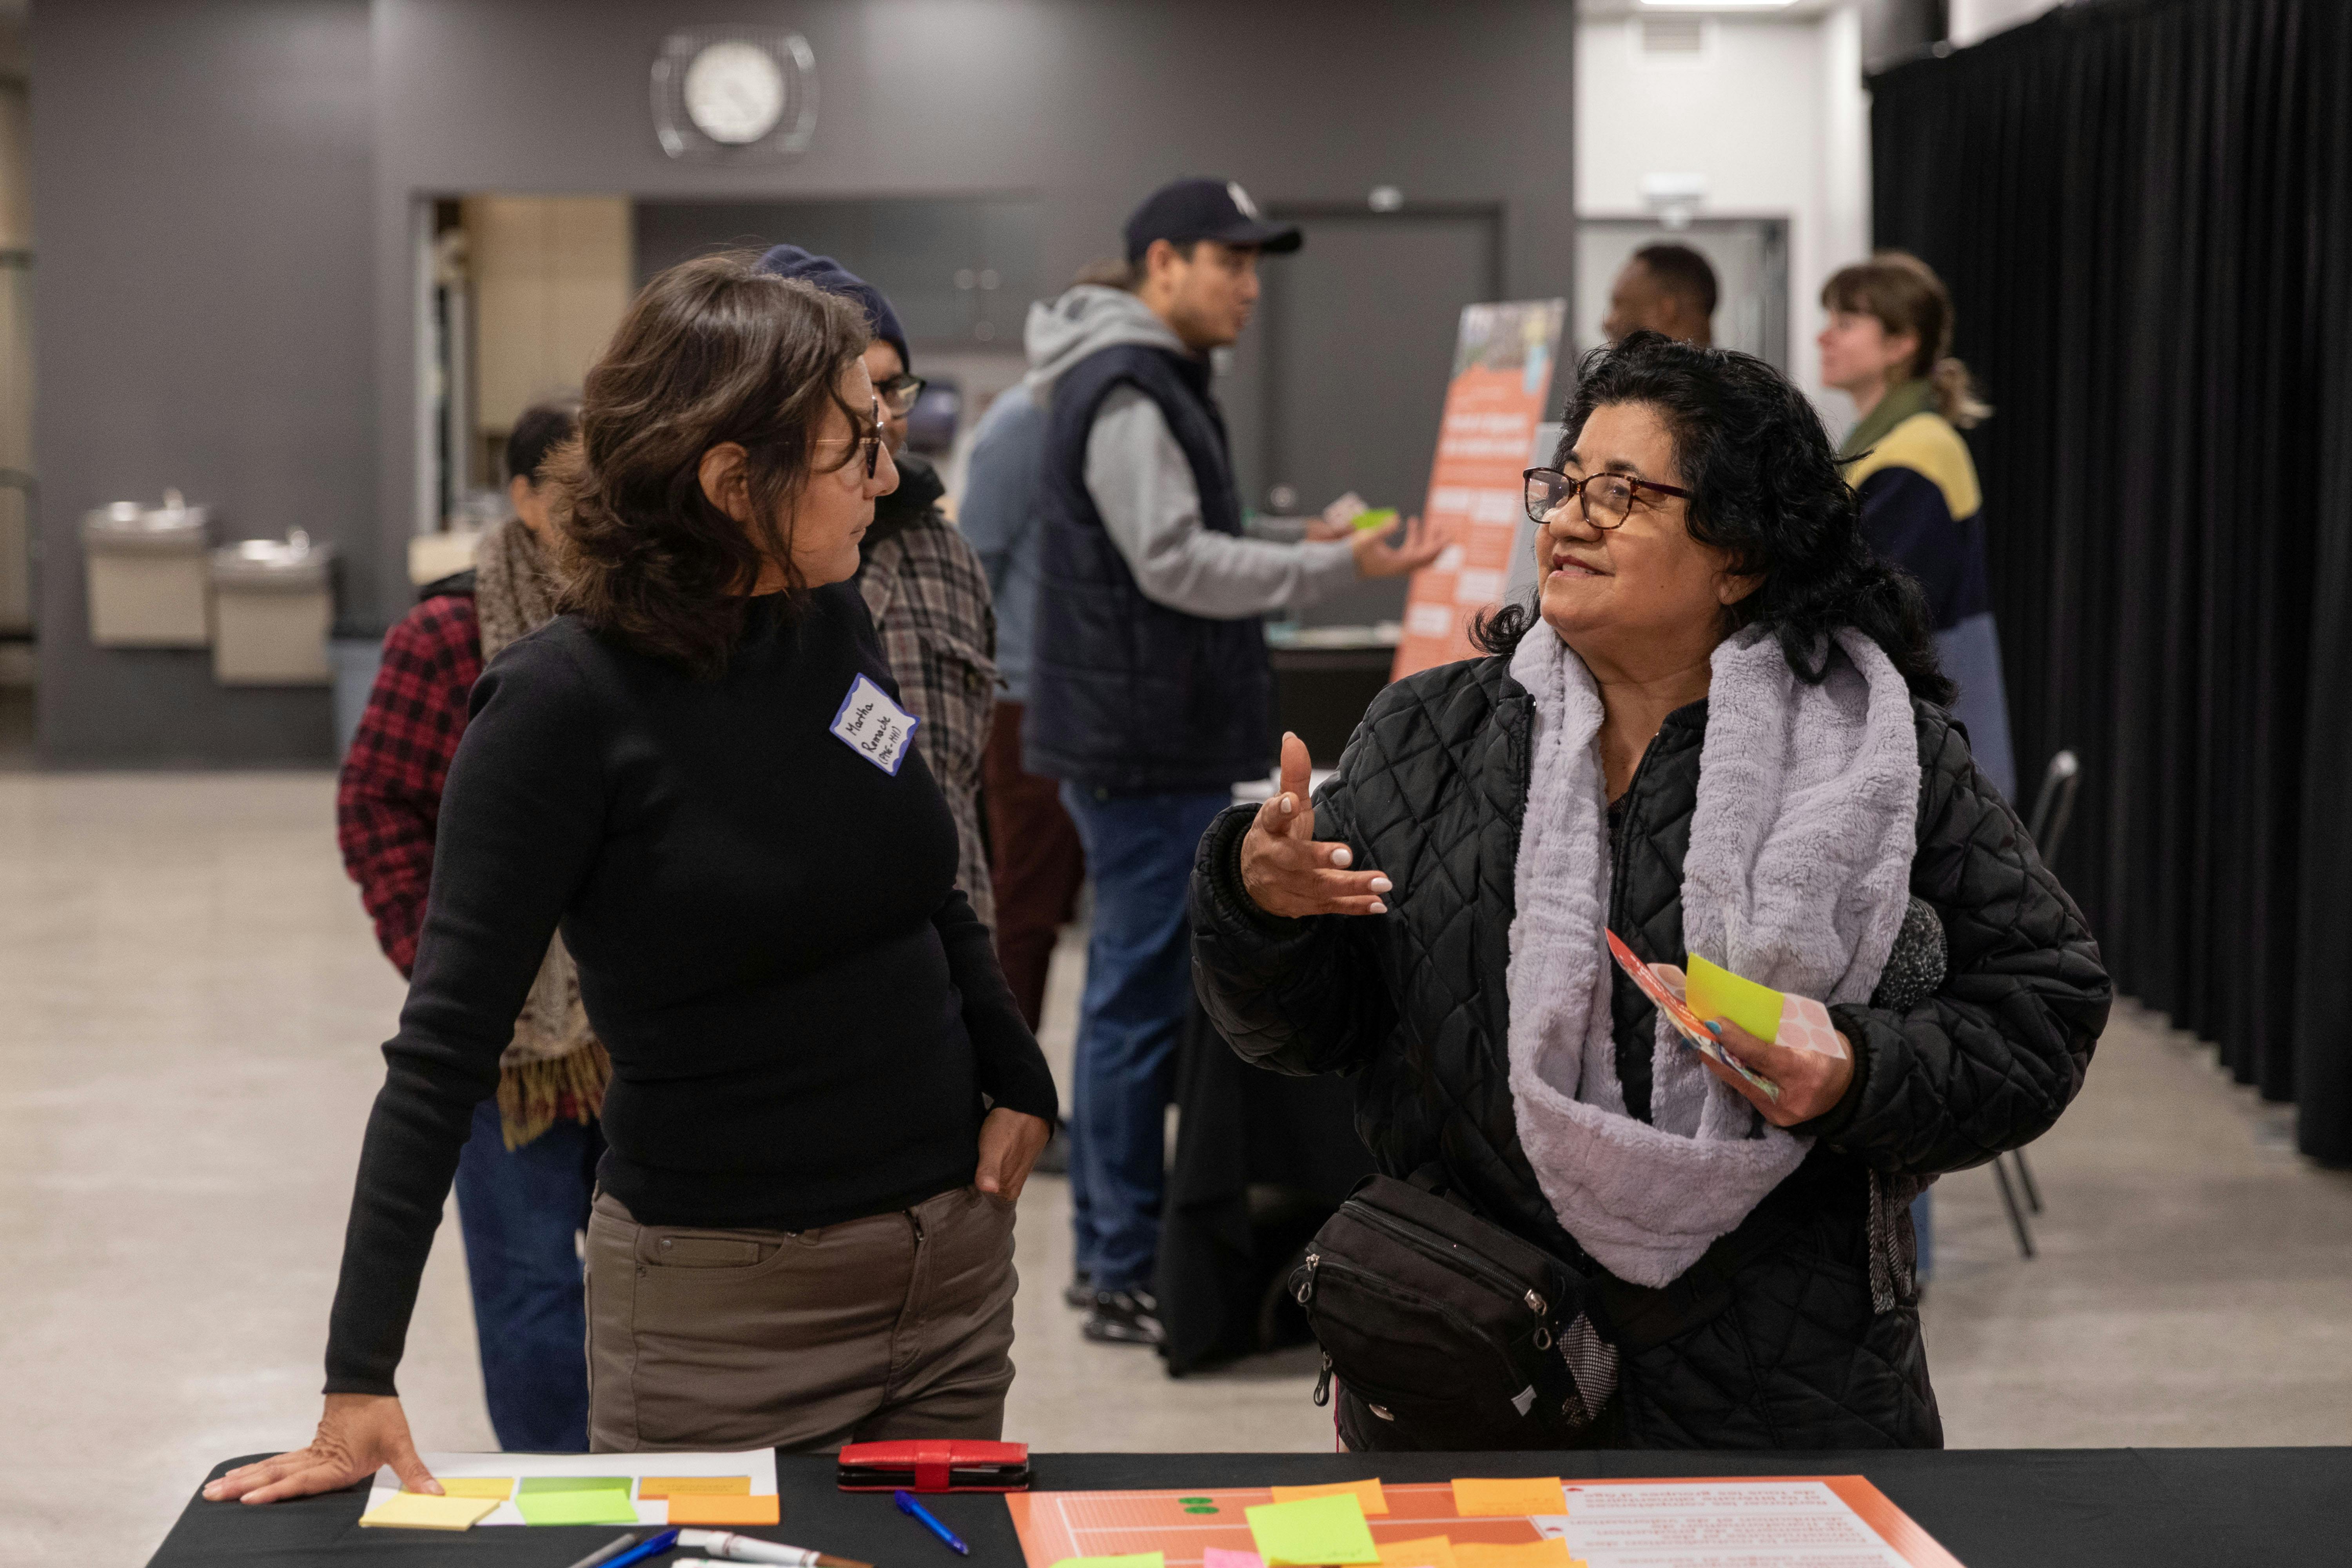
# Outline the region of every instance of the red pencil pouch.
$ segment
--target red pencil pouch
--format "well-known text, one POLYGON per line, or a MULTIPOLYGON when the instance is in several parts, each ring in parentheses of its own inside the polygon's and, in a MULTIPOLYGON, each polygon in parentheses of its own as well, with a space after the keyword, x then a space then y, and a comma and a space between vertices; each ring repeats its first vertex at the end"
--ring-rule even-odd
POLYGON ((851 1444, 844 1447, 838 1455, 838 1487, 852 1491, 908 1489, 916 1492, 982 1491, 1004 1492, 1027 1489, 1030 1484, 1027 1445, 1021 1443, 956 1439, 921 1439, 851 1444))

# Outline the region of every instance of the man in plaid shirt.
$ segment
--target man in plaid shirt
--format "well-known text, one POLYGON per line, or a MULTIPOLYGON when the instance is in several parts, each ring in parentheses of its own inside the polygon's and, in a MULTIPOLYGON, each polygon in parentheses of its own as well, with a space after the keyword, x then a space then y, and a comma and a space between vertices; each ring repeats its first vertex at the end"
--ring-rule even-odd
MULTIPOLYGON (((455 1181, 489 1414, 502 1447, 515 1451, 583 1452, 588 1445, 584 1304, 575 1235, 585 1223, 603 1142, 591 1098, 566 1091, 552 1107, 551 1124, 508 1127, 497 1097, 480 1106, 455 1181)), ((387 958, 406 976, 412 971, 426 905, 442 791, 468 716, 469 694, 485 663, 476 572, 470 570, 425 587, 416 606, 386 635, 379 673, 341 773, 337 807, 339 844, 387 958)), ((573 436, 576 417, 569 404, 532 407, 519 418, 506 452, 516 519, 501 526, 530 531, 509 553, 531 561, 550 523, 537 477, 550 450, 573 436)))

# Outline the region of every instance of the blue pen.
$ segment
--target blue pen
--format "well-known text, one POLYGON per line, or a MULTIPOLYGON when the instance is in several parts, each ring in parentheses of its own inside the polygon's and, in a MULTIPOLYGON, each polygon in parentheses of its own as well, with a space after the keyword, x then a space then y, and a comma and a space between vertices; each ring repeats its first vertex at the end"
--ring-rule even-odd
POLYGON ((956 1552, 964 1555, 970 1555, 970 1548, 906 1490, 898 1489, 894 1492, 894 1500, 899 1510, 917 1520, 956 1552))
POLYGON ((668 1551, 676 1544, 680 1531, 670 1529, 656 1533, 620 1555, 607 1560, 599 1568, 622 1568, 668 1551))

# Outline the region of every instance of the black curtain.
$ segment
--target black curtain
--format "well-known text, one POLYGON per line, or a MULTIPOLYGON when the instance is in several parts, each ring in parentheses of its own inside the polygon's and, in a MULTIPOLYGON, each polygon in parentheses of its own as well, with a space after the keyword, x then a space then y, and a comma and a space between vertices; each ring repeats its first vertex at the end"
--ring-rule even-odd
POLYGON ((2080 806, 2058 868, 2095 922, 2119 987, 2219 1046, 2222 1063, 2268 1098, 2297 1100, 2300 1146, 2325 1161, 2352 1161, 2352 841, 2339 794, 2352 766, 2342 707, 2352 654, 2352 14, 2345 0, 2091 0, 1954 54, 1897 65, 1872 79, 1876 239, 1928 259, 1956 296, 1958 344, 1998 412, 1969 438, 1979 466, 2022 795, 2054 751, 2074 748, 2085 765, 2080 806))

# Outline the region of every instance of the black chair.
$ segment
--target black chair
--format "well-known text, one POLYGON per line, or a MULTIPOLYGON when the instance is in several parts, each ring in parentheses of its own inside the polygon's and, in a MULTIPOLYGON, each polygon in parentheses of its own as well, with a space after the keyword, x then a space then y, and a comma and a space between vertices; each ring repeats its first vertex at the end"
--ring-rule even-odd
MULTIPOLYGON (((2069 824, 2080 782, 2080 761, 2071 750, 2061 750, 2051 759, 2029 816, 2028 830, 2046 865, 2053 862, 2069 824)), ((2044 1205, 2021 1148, 1993 1161, 1992 1169, 2022 1258, 2032 1259, 2036 1254, 2026 1214, 2042 1215, 2044 1205), (2017 1186, 2013 1188, 2006 1162, 2013 1162, 2017 1186)))

